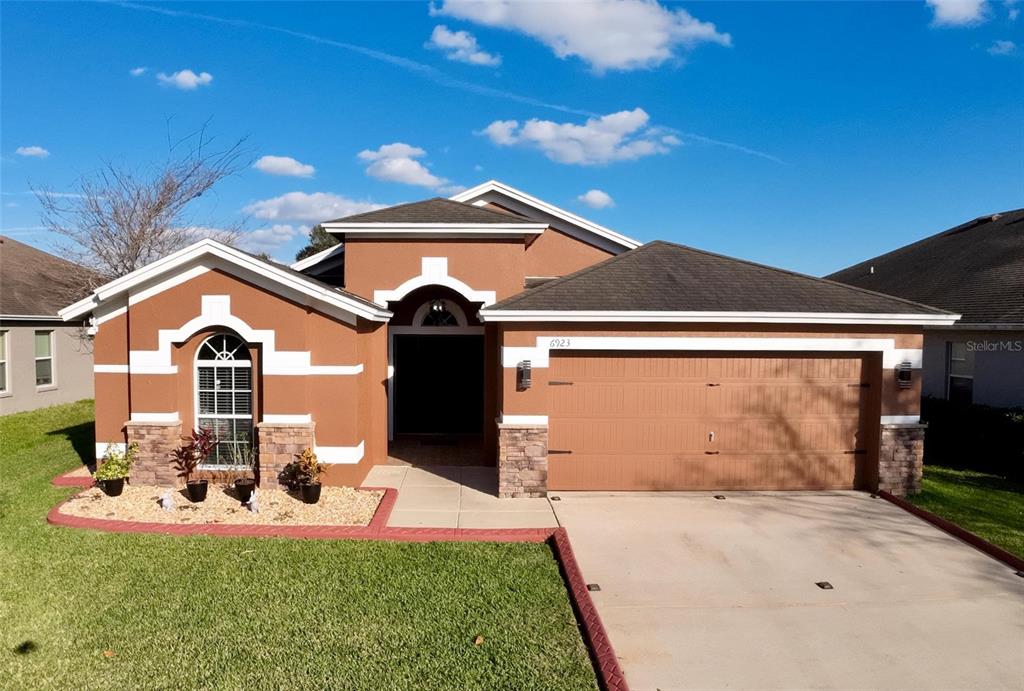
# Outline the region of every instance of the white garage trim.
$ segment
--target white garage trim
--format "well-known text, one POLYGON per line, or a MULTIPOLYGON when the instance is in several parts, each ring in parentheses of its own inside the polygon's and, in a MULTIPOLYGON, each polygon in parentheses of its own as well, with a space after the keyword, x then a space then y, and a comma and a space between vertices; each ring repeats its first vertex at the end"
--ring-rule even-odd
POLYGON ((499 424, 516 425, 526 425, 547 426, 549 422, 549 416, 545 415, 505 415, 503 414, 498 421, 499 424))
POLYGON ((315 446, 314 450, 320 463, 328 464, 354 464, 359 462, 364 456, 364 442, 362 441, 356 446, 315 446))
POLYGON ((921 424, 919 413, 918 415, 882 415, 880 418, 880 424, 885 425, 899 426, 906 425, 913 425, 915 426, 921 424))
POLYGON ((896 349, 894 339, 750 337, 647 337, 625 336, 537 336, 535 347, 508 346, 502 347, 502 367, 515 368, 520 361, 529 360, 534 368, 549 368, 550 350, 668 351, 759 351, 802 352, 879 352, 883 354, 883 367, 892 367, 901 362, 910 361, 913 368, 921 368, 922 354, 921 349, 896 349))

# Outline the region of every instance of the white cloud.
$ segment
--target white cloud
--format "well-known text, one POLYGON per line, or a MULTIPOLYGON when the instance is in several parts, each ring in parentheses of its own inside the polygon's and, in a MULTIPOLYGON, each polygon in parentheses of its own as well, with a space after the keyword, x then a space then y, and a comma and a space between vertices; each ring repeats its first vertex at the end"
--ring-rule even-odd
POLYGON ((311 177, 315 172, 314 166, 308 164, 304 164, 293 158, 285 156, 264 155, 254 163, 253 167, 262 172, 273 175, 304 177, 311 177))
POLYGON ((135 67, 129 71, 129 74, 134 77, 141 76, 147 72, 148 68, 144 67, 135 67))
POLYGON ((162 72, 157 75, 157 79, 161 84, 184 90, 194 90, 200 86, 206 86, 213 82, 213 76, 207 72, 196 73, 189 69, 185 69, 168 75, 162 72))
POLYGON ((298 237, 308 235, 309 231, 308 227, 289 224, 275 224, 268 227, 254 230, 243 234, 239 241, 240 246, 244 249, 256 253, 264 252, 272 254, 298 237))
POLYGON ((1014 54, 1018 48, 1013 41, 1007 40, 997 40, 986 50, 989 54, 997 56, 1006 56, 1014 54))
POLYGON ((449 60, 464 62, 469 64, 494 67, 501 64, 501 56, 483 51, 479 46, 475 37, 467 31, 451 31, 444 25, 439 25, 434 28, 429 41, 424 45, 428 48, 441 50, 449 60))
POLYGON ((273 198, 254 202, 244 207, 243 211, 258 218, 275 221, 298 221, 315 223, 382 208, 382 205, 364 201, 356 201, 336 194, 321 192, 310 193, 298 192, 292 192, 273 198))
POLYGON ((363 150, 358 155, 359 159, 369 162, 366 173, 371 176, 382 180, 442 190, 447 188, 449 181, 430 172, 428 168, 415 159, 425 157, 426 151, 421 148, 398 142, 383 145, 376 150, 363 150))
POLYGON ((927 4, 934 10, 933 25, 940 26, 967 26, 979 24, 987 19, 988 9, 987 0, 926 0, 927 4))
POLYGON ((633 160, 647 156, 666 153, 681 142, 678 138, 648 126, 649 116, 642 108, 586 119, 585 124, 561 123, 545 120, 531 119, 522 124, 515 120, 495 121, 481 131, 499 146, 523 145, 539 149, 549 158, 560 163, 583 165, 596 165, 625 160, 633 160))
POLYGON ((15 152, 16 154, 24 157, 45 158, 49 156, 50 152, 46 149, 40 146, 22 146, 17 148, 15 152))
POLYGON ((440 8, 432 8, 431 13, 450 16, 484 25, 521 32, 547 45, 560 58, 575 56, 587 62, 598 72, 609 70, 630 70, 655 67, 676 57, 679 48, 688 49, 702 43, 714 43, 726 46, 732 45, 729 34, 719 32, 713 23, 699 21, 683 9, 670 10, 652 0, 593 0, 586 2, 518 2, 514 0, 445 0, 440 8))
POLYGON ((603 191, 598 189, 592 189, 577 197, 578 200, 591 208, 598 209, 610 208, 614 206, 614 201, 610 195, 603 191))

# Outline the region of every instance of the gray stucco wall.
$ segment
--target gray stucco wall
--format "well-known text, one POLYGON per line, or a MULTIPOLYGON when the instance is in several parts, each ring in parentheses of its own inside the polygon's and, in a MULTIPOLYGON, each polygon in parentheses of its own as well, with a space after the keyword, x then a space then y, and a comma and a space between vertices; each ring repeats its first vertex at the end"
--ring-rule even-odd
POLYGON ((0 323, 0 331, 7 331, 8 390, 0 395, 0 415, 30 410, 93 397, 94 387, 91 341, 82 341, 79 337, 79 326, 69 327, 62 322, 6 322, 0 323), (35 382, 35 359, 34 334, 35 330, 54 330, 54 386, 37 388, 35 382))
POLYGON ((973 345, 975 361, 973 403, 1002 407, 1024 406, 1024 331, 1003 331, 926 330, 924 341, 922 395, 945 398, 946 380, 946 359, 947 343, 954 341, 966 342, 973 345))

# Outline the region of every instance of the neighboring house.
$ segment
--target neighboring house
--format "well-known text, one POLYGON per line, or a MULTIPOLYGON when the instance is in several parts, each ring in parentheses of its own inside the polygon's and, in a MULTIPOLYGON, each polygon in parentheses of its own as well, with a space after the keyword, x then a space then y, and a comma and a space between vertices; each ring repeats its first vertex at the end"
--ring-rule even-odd
POLYGON ((944 308, 963 316, 951 326, 930 326, 925 329, 922 395, 1000 407, 1024 406, 1024 208, 981 217, 880 256, 859 263, 828 276, 832 280, 944 308))
POLYGON ((262 484, 275 487, 277 472, 307 445, 328 465, 327 483, 359 484, 373 464, 387 462, 390 441, 420 443, 436 458, 448 444, 477 445, 479 462, 497 466, 501 496, 531 496, 558 489, 619 490, 877 488, 913 492, 920 476, 919 372, 924 325, 951 325, 959 315, 900 299, 664 242, 643 244, 503 184, 491 181, 447 199, 430 199, 322 223, 343 243, 286 268, 206 239, 100 288, 61 314, 68 319, 96 319, 96 449, 135 440, 141 447, 135 476, 145 482, 174 483, 167 460, 180 435, 194 427, 214 427, 223 445, 204 467, 212 472, 229 464, 228 446, 256 439, 262 484))
POLYGON ((90 340, 82 340, 82 322, 79 318, 71 326, 56 314, 72 298, 86 293, 82 267, 7 237, 0 235, 0 415, 90 398, 93 394, 93 359, 90 340))

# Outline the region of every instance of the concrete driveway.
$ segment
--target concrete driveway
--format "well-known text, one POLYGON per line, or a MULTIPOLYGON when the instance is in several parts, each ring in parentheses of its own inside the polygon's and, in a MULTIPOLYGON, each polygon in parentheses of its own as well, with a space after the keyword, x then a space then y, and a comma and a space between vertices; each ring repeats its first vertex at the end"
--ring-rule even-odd
POLYGON ((601 587, 593 596, 632 689, 1020 689, 1024 688, 1024 577, 883 500, 860 493, 725 493, 725 501, 703 493, 609 494, 561 492, 552 504, 561 525, 566 526, 586 580, 601 587), (829 581, 834 589, 824 590, 814 584, 829 581))

